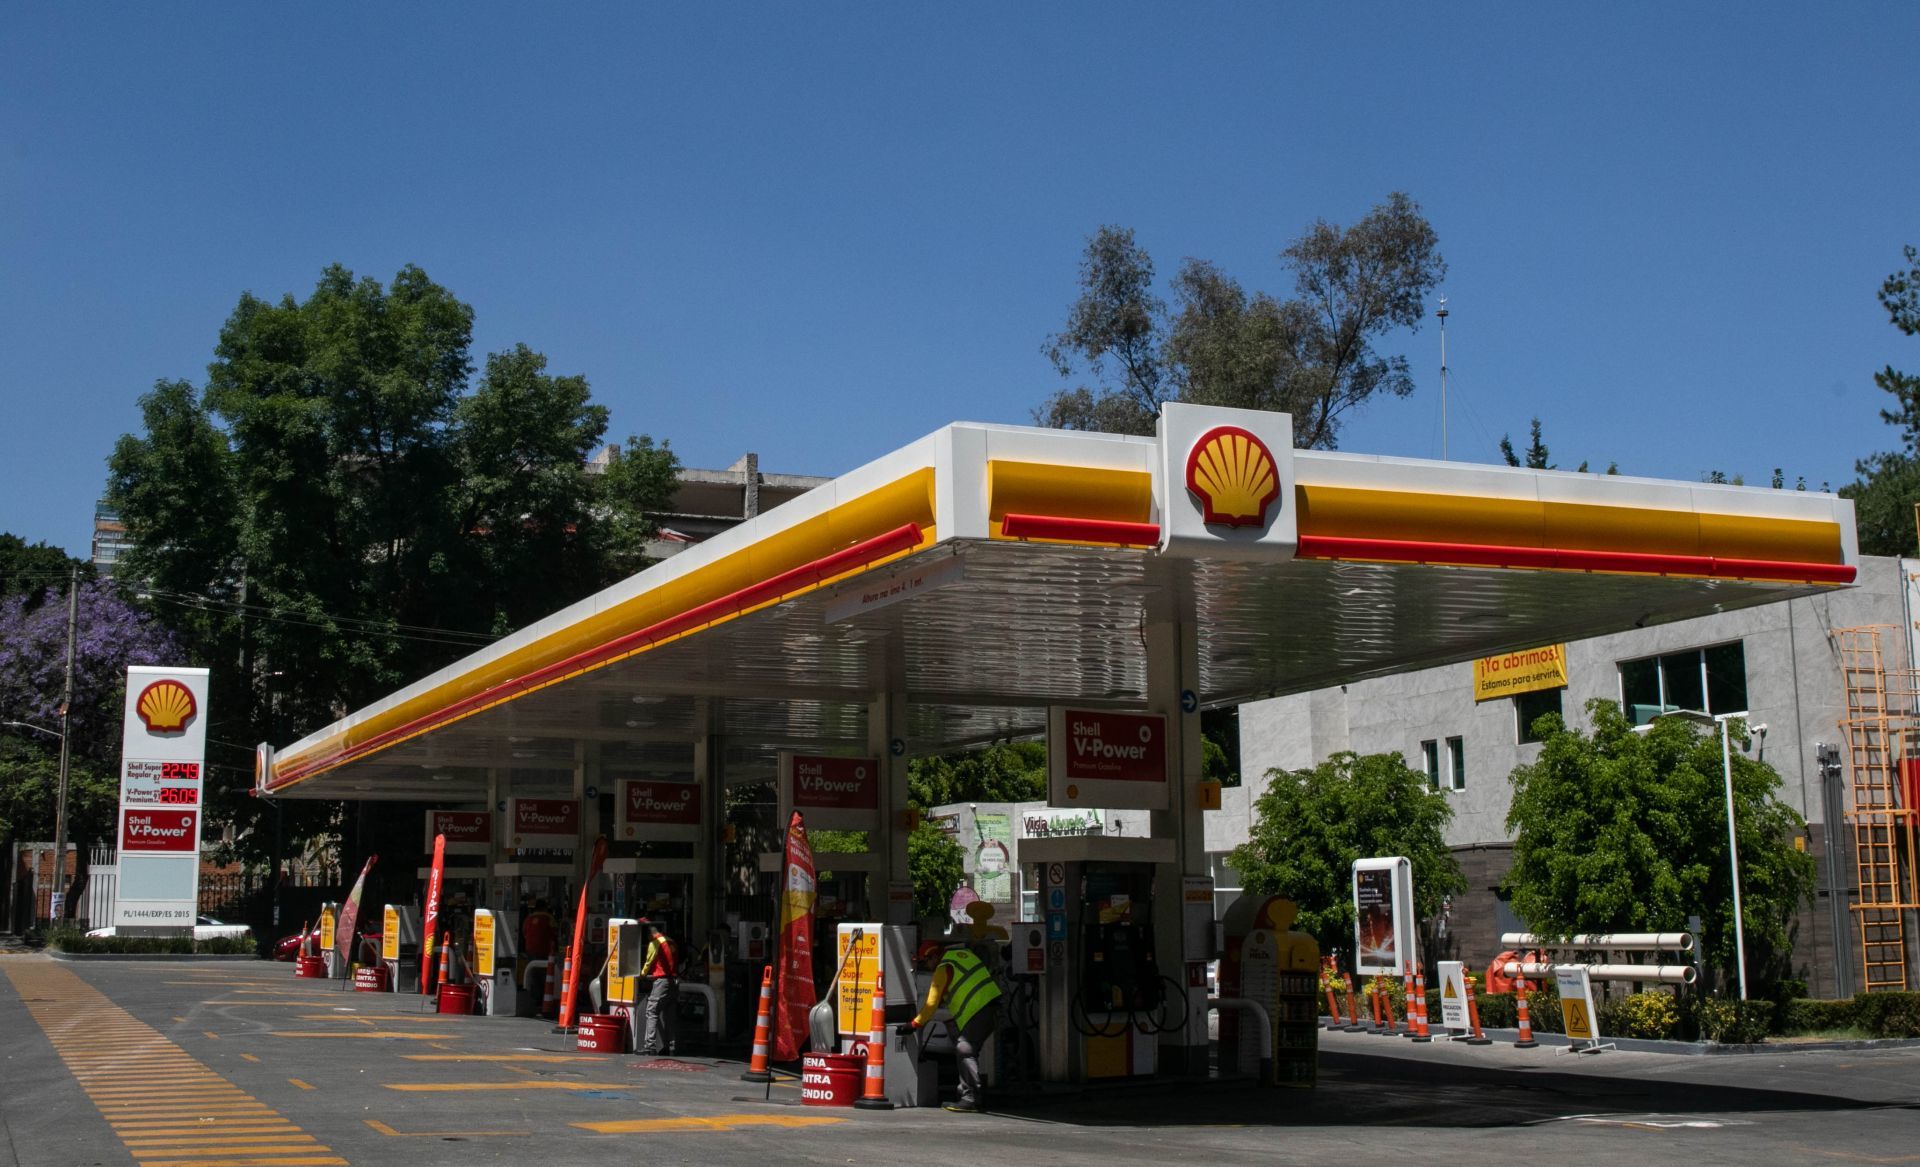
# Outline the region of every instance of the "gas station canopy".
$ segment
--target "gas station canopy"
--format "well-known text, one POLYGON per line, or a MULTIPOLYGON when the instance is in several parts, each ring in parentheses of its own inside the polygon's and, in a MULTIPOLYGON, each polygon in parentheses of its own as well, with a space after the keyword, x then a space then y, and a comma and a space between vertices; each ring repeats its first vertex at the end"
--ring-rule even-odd
POLYGON ((896 695, 893 752, 919 756, 1044 733, 1049 705, 1137 710, 1148 700, 1148 626, 1188 628, 1198 685, 1180 703, 1211 707, 1771 601, 1852 582, 1857 555, 1851 502, 1823 494, 1294 450, 1286 415, 1169 405, 1153 439, 968 423, 953 424, 579 602, 262 759, 259 791, 273 797, 469 802, 488 798, 488 772, 570 769, 590 742, 602 768, 634 774, 685 772, 688 742, 710 742, 712 768, 730 785, 772 779, 777 749, 867 749, 875 700, 896 695))

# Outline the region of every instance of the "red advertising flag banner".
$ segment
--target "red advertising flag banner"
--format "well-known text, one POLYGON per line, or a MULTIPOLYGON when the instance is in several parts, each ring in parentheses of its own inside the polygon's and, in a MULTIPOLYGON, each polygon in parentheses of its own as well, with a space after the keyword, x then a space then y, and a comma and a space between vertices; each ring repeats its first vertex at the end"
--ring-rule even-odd
POLYGON ((799 1059, 802 1042, 808 1030, 808 1015, 817 1000, 813 976, 813 920, 817 889, 816 872, 801 812, 794 811, 789 822, 777 907, 780 947, 774 1053, 775 1061, 789 1062, 799 1059))
POLYGON ((608 840, 604 834, 596 839, 586 877, 581 886, 579 900, 574 919, 571 953, 572 958, 567 985, 562 997, 562 1009, 558 1022, 559 1030, 573 1030, 585 960, 584 943, 590 890, 600 873, 608 852, 608 840))
POLYGON ((881 768, 876 758, 848 758, 796 755, 793 759, 792 805, 795 809, 878 810, 880 803, 881 768))
POLYGON ((124 850, 136 852, 174 852, 193 853, 196 849, 197 810, 151 809, 124 809, 122 817, 120 846, 124 850))
POLYGON ((435 836, 427 893, 424 904, 422 927, 422 954, 420 974, 421 991, 423 995, 429 993, 429 983, 435 967, 434 960, 441 891, 444 870, 445 836, 435 836))
POLYGON ((335 949, 340 968, 349 966, 356 951, 355 935, 366 879, 379 856, 369 856, 342 907, 335 935, 335 949))

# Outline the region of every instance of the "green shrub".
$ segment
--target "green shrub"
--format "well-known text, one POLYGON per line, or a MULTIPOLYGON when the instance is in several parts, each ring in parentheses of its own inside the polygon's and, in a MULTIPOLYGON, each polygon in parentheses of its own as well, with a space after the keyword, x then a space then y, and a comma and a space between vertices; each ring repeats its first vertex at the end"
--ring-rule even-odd
POLYGON ((1920 992, 1876 992, 1859 994, 1852 1001, 1854 1023, 1876 1038, 1901 1038, 1920 1037, 1920 992))
POLYGON ((1516 1006, 1513 993, 1484 994, 1476 999, 1483 1028, 1514 1028, 1517 1024, 1516 1006))
POLYGON ((1700 1003, 1698 1015, 1700 1034, 1704 1039, 1725 1044, 1755 1044, 1765 1041, 1774 1011, 1774 1003, 1769 1001, 1710 998, 1700 1003))
POLYGON ((1852 999, 1826 1000, 1799 998, 1787 1002, 1776 1012, 1776 1032, 1787 1034, 1815 1033, 1851 1029, 1859 1025, 1856 1001, 1852 999))
POLYGON ((45 940, 48 947, 76 955, 97 954, 173 954, 244 955, 257 953, 257 946, 251 938, 218 938, 196 941, 189 936, 157 937, 132 937, 126 936, 90 937, 74 924, 62 924, 49 929, 45 940))
POLYGON ((1600 1033, 1607 1036, 1659 1040, 1676 1040, 1680 1035, 1681 1011, 1672 994, 1660 991, 1648 991, 1629 995, 1617 1001, 1610 1001, 1601 1007, 1600 1033))
POLYGON ((1531 1027, 1537 1032, 1564 1034, 1565 1030, 1558 992, 1553 988, 1530 989, 1527 996, 1531 1027))

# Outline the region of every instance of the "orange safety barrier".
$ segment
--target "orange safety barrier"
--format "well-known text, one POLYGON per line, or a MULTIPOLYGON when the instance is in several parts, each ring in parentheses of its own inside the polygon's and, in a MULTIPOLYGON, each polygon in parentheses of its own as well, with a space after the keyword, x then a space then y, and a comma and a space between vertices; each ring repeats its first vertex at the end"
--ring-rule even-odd
MULTIPOLYGON (((559 1018, 573 1019, 576 1015, 574 1000, 574 986, 571 974, 573 954, 562 949, 563 957, 561 964, 561 973, 562 983, 560 989, 559 1018)), ((562 1026, 556 1018, 556 1023, 549 1032, 556 1033, 572 1033, 577 1031, 577 1027, 562 1026)))
POLYGON ((1525 978, 1516 978, 1515 986, 1518 1021, 1518 1037, 1514 1044, 1515 1048, 1535 1048, 1538 1044, 1533 1035, 1527 998, 1527 984, 1525 978))
POLYGON ((770 1069, 771 1017, 773 986, 773 973, 772 964, 764 966, 749 1070, 741 1075, 741 1081, 764 1083, 773 1081, 770 1069))
POLYGON ((882 1110, 894 1109, 893 1105, 886 1097, 884 1078, 884 1066, 886 1034, 885 1019, 884 969, 876 971, 870 1019, 870 1028, 863 1096, 854 1102, 854 1106, 859 1109, 882 1110))
POLYGON ((1416 1005, 1413 1018, 1414 1032, 1412 1040, 1421 1044, 1432 1041, 1429 1025, 1426 1003, 1426 990, 1422 965, 1416 962, 1414 966, 1414 985, 1416 997, 1416 1005))
POLYGON ((1466 1005, 1470 1028, 1470 1036, 1464 1039, 1466 1045, 1489 1045, 1493 1042, 1484 1035, 1479 1016, 1474 988, 1469 968, 1463 965, 1462 972, 1466 995, 1466 1005))

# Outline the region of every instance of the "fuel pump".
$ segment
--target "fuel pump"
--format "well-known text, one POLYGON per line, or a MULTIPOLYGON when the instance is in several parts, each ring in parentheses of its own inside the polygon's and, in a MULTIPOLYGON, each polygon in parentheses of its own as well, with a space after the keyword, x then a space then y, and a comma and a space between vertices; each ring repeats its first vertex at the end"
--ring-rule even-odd
POLYGON ((480 1000, 480 1012, 488 1016, 516 1015, 520 1006, 520 993, 515 975, 517 927, 510 914, 479 908, 474 914, 472 930, 472 946, 474 954, 474 978, 480 1000))
POLYGON ((628 1034, 627 1049, 638 1049, 641 1038, 643 992, 641 974, 650 928, 634 918, 616 917, 608 921, 607 942, 608 955, 605 976, 607 1009, 624 1018, 628 1034))
POLYGON ((387 968, 389 984, 392 992, 418 992, 420 949, 420 926, 417 909, 410 905, 386 904, 383 910, 381 960, 387 968))

